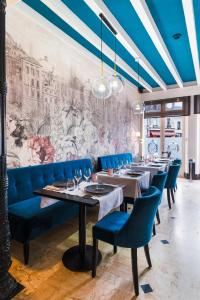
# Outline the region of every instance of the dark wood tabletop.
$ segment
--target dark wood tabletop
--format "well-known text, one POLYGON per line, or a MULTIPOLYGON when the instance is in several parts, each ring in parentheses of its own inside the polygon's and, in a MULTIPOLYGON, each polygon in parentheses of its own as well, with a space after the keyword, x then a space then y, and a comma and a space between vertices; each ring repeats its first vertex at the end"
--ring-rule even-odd
POLYGON ((51 198, 63 201, 76 203, 79 204, 84 204, 91 207, 95 206, 99 204, 99 202, 97 199, 93 199, 92 196, 88 195, 82 196, 68 194, 54 191, 52 191, 45 189, 38 189, 33 192, 34 194, 51 198))

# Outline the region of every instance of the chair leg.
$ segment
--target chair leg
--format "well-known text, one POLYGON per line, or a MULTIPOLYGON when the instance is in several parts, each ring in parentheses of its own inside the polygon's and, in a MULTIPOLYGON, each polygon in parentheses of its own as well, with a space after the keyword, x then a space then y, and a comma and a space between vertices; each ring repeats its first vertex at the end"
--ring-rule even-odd
POLYGON ((159 210, 157 210, 156 215, 156 217, 159 225, 161 222, 160 221, 159 210))
POLYGON ((150 255, 149 250, 149 248, 148 244, 144 246, 144 249, 146 258, 149 268, 153 267, 152 266, 150 255))
POLYGON ((136 296, 140 295, 139 294, 139 291, 138 276, 137 258, 137 248, 132 248, 131 251, 132 267, 132 272, 134 284, 134 287, 136 296))
POLYGON ((157 235, 156 234, 156 231, 155 224, 154 222, 153 229, 153 236, 157 235))
POLYGON ((115 244, 113 247, 114 254, 118 253, 117 252, 117 246, 115 244))
POLYGON ((94 239, 93 240, 93 254, 92 269, 92 276, 93 278, 96 277, 96 273, 97 259, 98 244, 98 240, 94 239))
POLYGON ((171 209, 171 205, 170 194, 170 190, 171 189, 167 188, 167 196, 169 209, 171 209))
POLYGON ((125 211, 125 203, 123 202, 120 206, 120 211, 123 212, 125 211))
POLYGON ((29 252, 30 248, 29 243, 24 243, 23 245, 23 249, 24 261, 25 265, 27 265, 29 261, 29 252))
POLYGON ((128 209, 128 205, 125 201, 124 206, 124 210, 126 213, 128 209))
POLYGON ((175 201, 173 189, 170 190, 173 203, 175 203, 175 201))

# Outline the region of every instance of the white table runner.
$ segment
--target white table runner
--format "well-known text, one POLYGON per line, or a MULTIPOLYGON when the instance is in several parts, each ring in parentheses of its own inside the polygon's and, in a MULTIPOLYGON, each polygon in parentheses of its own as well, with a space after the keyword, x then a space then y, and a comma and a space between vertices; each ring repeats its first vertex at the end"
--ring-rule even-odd
MULTIPOLYGON (((123 200, 123 191, 121 187, 117 187, 117 185, 114 190, 108 194, 103 195, 99 196, 93 195, 92 197, 93 199, 97 199, 99 202, 99 207, 98 220, 102 219, 105 215, 109 213, 112 209, 117 208, 122 204, 123 200)), ((96 183, 81 182, 79 186, 81 188, 79 189, 76 188, 76 189, 72 191, 67 191, 69 190, 65 189, 60 190, 55 188, 56 191, 62 193, 64 193, 72 195, 76 195, 82 197, 84 197, 86 194, 85 190, 84 190, 86 186, 95 184, 96 183)), ((45 188, 48 189, 48 187, 45 188)), ((52 187, 51 190, 53 190, 52 187)), ((90 195, 89 192, 88 195, 90 195)))

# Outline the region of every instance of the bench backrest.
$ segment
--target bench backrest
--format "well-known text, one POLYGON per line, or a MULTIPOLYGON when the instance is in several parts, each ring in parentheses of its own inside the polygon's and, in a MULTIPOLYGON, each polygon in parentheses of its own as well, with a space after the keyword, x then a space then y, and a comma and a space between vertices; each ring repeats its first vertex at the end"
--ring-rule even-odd
POLYGON ((106 169, 113 168, 117 168, 120 161, 122 164, 126 164, 126 160, 129 163, 133 162, 133 157, 132 153, 120 153, 122 154, 117 154, 109 155, 98 157, 98 170, 100 171, 106 169))
POLYGON ((8 205, 33 197, 33 191, 37 189, 41 188, 56 181, 72 178, 74 175, 74 170, 78 168, 84 170, 84 168, 89 168, 93 169, 91 159, 81 159, 79 160, 67 161, 63 162, 59 162, 41 165, 32 166, 19 168, 9 169, 7 170, 9 184, 8 189, 8 205))

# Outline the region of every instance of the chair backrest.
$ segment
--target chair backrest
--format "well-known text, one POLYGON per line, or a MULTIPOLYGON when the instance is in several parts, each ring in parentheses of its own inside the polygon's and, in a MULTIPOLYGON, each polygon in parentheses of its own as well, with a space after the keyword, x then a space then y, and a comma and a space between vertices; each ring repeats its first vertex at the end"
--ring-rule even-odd
POLYGON ((161 193, 160 200, 161 202, 163 192, 165 185, 167 177, 167 172, 159 171, 158 172, 158 173, 154 175, 152 179, 151 186, 154 186, 158 188, 159 189, 161 193))
POLYGON ((180 164, 181 165, 182 164, 182 160, 180 159, 175 159, 173 162, 173 164, 180 164))
POLYGON ((168 174, 167 175, 167 179, 165 184, 165 188, 172 188, 172 189, 176 187, 176 183, 178 175, 181 165, 179 164, 173 164, 169 166, 168 174))
POLYGON ((9 181, 8 190, 8 203, 9 205, 20 201, 25 200, 34 196, 33 193, 34 190, 41 188, 56 181, 72 178, 74 174, 75 169, 83 169, 88 168, 93 169, 92 163, 90 159, 80 159, 78 160, 66 161, 40 165, 18 168, 8 169, 7 173, 8 175, 8 183, 9 181))
POLYGON ((166 153, 166 157, 169 158, 170 158, 171 154, 171 151, 162 151, 162 156, 165 156, 166 153))
POLYGON ((127 164, 127 162, 129 163, 133 162, 133 157, 132 153, 120 153, 122 154, 117 154, 102 156, 98 157, 98 170, 100 171, 106 169, 104 170, 111 168, 118 168, 119 163, 123 164, 127 164))
POLYGON ((152 231, 155 217, 160 200, 160 192, 158 188, 154 187, 150 187, 143 195, 143 196, 136 199, 133 210, 126 224, 118 236, 117 241, 117 245, 123 247, 132 248, 136 248, 141 247, 147 244, 150 240, 152 236, 152 231))

